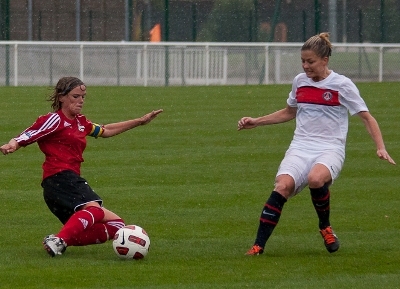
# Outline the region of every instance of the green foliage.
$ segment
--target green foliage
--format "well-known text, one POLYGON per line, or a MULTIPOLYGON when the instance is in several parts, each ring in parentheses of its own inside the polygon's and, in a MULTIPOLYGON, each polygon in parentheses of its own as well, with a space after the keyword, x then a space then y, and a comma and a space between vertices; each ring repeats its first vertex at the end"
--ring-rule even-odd
MULTIPOLYGON (((400 283, 400 254, 398 248, 398 233, 400 229, 398 187, 399 168, 376 158, 374 145, 358 117, 351 118, 345 166, 340 177, 332 187, 331 220, 343 246, 337 253, 329 254, 325 249, 318 231, 316 215, 311 204, 309 193, 305 190, 286 204, 280 223, 269 241, 265 254, 254 258, 243 255, 253 242, 261 209, 272 188, 275 173, 293 134, 294 122, 238 132, 235 125, 242 116, 259 116, 284 107, 290 85, 265 86, 175 87, 89 87, 84 112, 93 121, 107 123, 137 117, 153 109, 163 108, 164 112, 152 123, 109 139, 89 139, 82 174, 103 198, 106 207, 121 215, 127 223, 142 225, 148 232, 152 241, 149 255, 142 261, 121 261, 114 253, 110 242, 100 245, 68 248, 64 255, 50 258, 41 247, 41 240, 47 234, 57 232, 60 227, 58 220, 50 213, 42 199, 40 183, 42 155, 35 144, 13 154, 1 157, 0 184, 0 208, 2 219, 0 226, 0 288, 267 288, 397 288, 400 283)), ((9 88, 1 87, 0 92, 3 97, 0 116, 0 142, 4 143, 49 110, 49 103, 44 101, 48 88, 28 87, 9 88)), ((388 151, 400 163, 400 144, 398 130, 400 101, 397 95, 400 83, 365 83, 358 86, 382 130, 388 151)))
POLYGON ((371 8, 367 8, 363 9, 363 37, 365 42, 373 42, 377 43, 381 42, 388 43, 396 43, 400 42, 400 34, 395 32, 400 30, 400 20, 399 15, 400 11, 400 7, 397 0, 385 0, 384 11, 383 10, 384 19, 382 23, 381 16, 381 9, 371 8))
POLYGON ((399 16, 400 10, 400 5, 399 5, 397 0, 386 0, 385 2, 386 7, 385 12, 385 19, 384 23, 385 27, 385 42, 392 43, 399 43, 400 41, 400 37, 399 33, 396 32, 400 30, 400 20, 399 16))
POLYGON ((214 6, 212 11, 208 17, 207 23, 204 26, 200 32, 198 37, 198 41, 227 42, 246 42, 251 41, 250 36, 250 29, 252 29, 251 17, 254 9, 252 0, 218 0, 214 2, 214 6))

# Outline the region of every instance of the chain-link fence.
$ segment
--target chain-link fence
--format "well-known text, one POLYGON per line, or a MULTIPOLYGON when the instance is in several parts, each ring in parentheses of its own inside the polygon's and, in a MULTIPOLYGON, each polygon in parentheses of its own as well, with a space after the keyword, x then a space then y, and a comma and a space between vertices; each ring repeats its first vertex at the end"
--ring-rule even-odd
MULTIPOLYGON (((245 85, 290 83, 295 76, 302 71, 300 56, 301 43, 167 43, 85 42, 0 42, 0 85, 22 86, 31 85, 48 85, 53 86, 60 77, 70 75, 79 77, 89 85, 161 86, 178 85, 245 85)), ((400 81, 400 44, 339 44, 335 44, 329 67, 335 71, 351 78, 356 82, 367 81, 400 81)))
POLYGON ((25 41, 150 41, 155 26, 160 27, 162 41, 203 42, 304 42, 310 37, 320 32, 329 31, 333 42, 400 43, 400 0, 244 0, 90 0, 0 0, 0 40, 25 41))

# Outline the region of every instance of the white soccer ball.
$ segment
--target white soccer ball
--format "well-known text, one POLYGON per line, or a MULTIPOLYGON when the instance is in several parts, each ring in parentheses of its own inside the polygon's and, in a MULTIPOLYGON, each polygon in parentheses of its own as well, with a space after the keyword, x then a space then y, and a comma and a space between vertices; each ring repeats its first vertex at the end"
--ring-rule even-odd
POLYGON ((113 242, 113 248, 118 257, 125 259, 141 259, 145 257, 148 253, 150 245, 150 240, 147 233, 142 227, 135 225, 127 225, 117 231, 114 237, 113 242))

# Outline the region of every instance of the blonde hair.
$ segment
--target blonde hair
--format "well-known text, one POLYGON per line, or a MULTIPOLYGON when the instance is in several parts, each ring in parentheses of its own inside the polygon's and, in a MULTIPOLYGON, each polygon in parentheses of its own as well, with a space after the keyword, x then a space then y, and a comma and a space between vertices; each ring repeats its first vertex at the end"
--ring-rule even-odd
POLYGON ((301 49, 302 51, 307 50, 312 50, 318 56, 322 58, 325 57, 330 57, 332 53, 332 45, 329 39, 329 34, 328 32, 324 32, 319 34, 318 34, 311 37, 304 43, 301 49))
POLYGON ((73 77, 62 77, 58 82, 54 88, 52 94, 48 97, 48 101, 52 102, 51 106, 54 112, 58 111, 61 107, 61 103, 59 100, 60 96, 64 96, 66 95, 77 86, 85 85, 79 78, 73 77))

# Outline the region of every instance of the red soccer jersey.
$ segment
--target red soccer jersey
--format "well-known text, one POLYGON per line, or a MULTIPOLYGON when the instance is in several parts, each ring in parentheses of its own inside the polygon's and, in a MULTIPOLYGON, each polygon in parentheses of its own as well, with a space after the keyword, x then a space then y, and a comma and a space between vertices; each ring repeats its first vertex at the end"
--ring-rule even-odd
POLYGON ((83 152, 86 146, 86 136, 92 132, 93 125, 84 115, 79 114, 72 120, 68 119, 59 109, 59 111, 47 114, 38 118, 33 125, 28 128, 15 138, 20 146, 25 146, 37 142, 41 151, 45 154, 45 160, 43 164, 43 179, 62 171, 67 170, 71 170, 80 175, 80 167, 83 160, 83 152))

